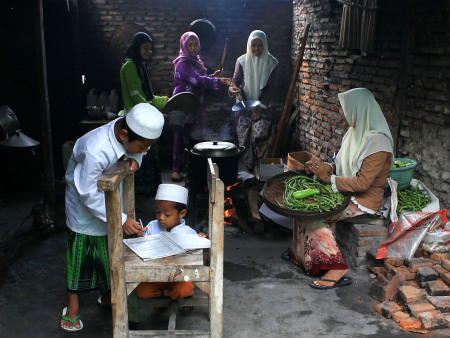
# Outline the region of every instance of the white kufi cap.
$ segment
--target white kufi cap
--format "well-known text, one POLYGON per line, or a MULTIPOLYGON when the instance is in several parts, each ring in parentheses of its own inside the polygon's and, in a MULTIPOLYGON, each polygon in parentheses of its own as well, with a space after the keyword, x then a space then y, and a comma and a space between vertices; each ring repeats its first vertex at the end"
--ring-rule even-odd
POLYGON ((155 200, 160 200, 171 201, 181 203, 187 205, 188 201, 188 190, 185 188, 178 185, 172 184, 160 184, 157 191, 156 195, 155 200))
POLYGON ((127 124, 133 132, 142 137, 148 139, 155 139, 159 138, 162 132, 163 127, 164 123, 164 118, 162 114, 158 109, 147 103, 139 103, 132 108, 126 116, 126 122, 127 124))

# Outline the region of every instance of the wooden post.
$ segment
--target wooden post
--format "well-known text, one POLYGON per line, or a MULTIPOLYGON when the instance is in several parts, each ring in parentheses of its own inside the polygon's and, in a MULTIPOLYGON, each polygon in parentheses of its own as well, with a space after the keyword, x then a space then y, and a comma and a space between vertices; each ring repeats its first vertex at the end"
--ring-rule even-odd
POLYGON ((113 191, 105 191, 108 234, 108 244, 111 286, 111 295, 113 326, 113 335, 115 338, 124 337, 128 337, 128 321, 127 302, 125 282, 125 273, 123 257, 122 253, 123 249, 122 218, 120 188, 113 191))
POLYGON ((210 158, 208 159, 208 176, 214 176, 207 181, 211 183, 209 188, 212 207, 209 214, 209 226, 211 242, 210 283, 210 291, 209 295, 210 307, 210 337, 217 338, 222 337, 223 325, 223 275, 224 231, 224 183, 219 179, 218 168, 214 163, 214 170, 211 170, 213 166, 210 158), (209 174, 215 173, 215 176, 209 174))

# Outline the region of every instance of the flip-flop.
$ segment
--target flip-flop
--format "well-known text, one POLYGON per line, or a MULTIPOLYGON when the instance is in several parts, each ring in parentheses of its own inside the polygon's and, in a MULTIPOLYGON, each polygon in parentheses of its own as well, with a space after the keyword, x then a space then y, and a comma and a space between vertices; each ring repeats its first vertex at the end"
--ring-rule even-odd
POLYGON ((323 281, 331 282, 336 283, 332 286, 326 286, 318 285, 313 282, 310 282, 309 285, 313 288, 323 290, 330 289, 343 286, 352 284, 352 279, 349 277, 343 277, 338 281, 326 279, 319 279, 323 281))
POLYGON ((60 324, 61 329, 67 332, 75 332, 79 331, 83 329, 83 324, 80 318, 80 314, 79 314, 73 319, 66 317, 67 309, 67 307, 66 306, 63 310, 63 312, 61 318, 64 320, 71 322, 73 325, 73 327, 71 328, 66 328, 61 325, 60 324), (75 327, 75 323, 78 318, 79 320, 80 328, 75 327))
POLYGON ((282 259, 290 262, 292 257, 291 253, 290 248, 286 248, 288 249, 282 253, 281 256, 282 259))
POLYGON ((102 297, 104 296, 100 296, 97 300, 97 305, 103 308, 110 308, 111 306, 111 304, 107 304, 102 302, 102 297))

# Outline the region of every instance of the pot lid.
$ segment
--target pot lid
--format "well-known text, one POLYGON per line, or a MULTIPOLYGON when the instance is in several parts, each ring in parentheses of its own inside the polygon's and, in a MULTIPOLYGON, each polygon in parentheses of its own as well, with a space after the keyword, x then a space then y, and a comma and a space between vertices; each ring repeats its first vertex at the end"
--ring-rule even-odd
POLYGON ((239 150, 235 144, 229 142, 217 141, 210 141, 206 142, 201 142, 197 144, 193 147, 192 152, 199 155, 207 157, 225 157, 232 156, 239 153, 239 150))

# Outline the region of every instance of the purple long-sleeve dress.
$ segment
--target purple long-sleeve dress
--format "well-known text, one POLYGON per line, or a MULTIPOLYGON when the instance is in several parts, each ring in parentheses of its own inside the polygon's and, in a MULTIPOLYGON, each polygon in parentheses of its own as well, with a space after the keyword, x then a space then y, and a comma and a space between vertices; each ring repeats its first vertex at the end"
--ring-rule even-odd
POLYGON ((172 95, 182 92, 191 92, 196 96, 199 102, 198 108, 191 121, 185 127, 181 132, 173 132, 174 139, 173 158, 173 171, 179 172, 186 170, 187 163, 187 159, 184 148, 189 147, 189 136, 194 133, 200 132, 206 129, 206 105, 205 98, 207 90, 219 90, 221 87, 221 79, 207 76, 205 71, 200 65, 189 60, 182 60, 175 66, 175 76, 174 78, 176 86, 172 95))

